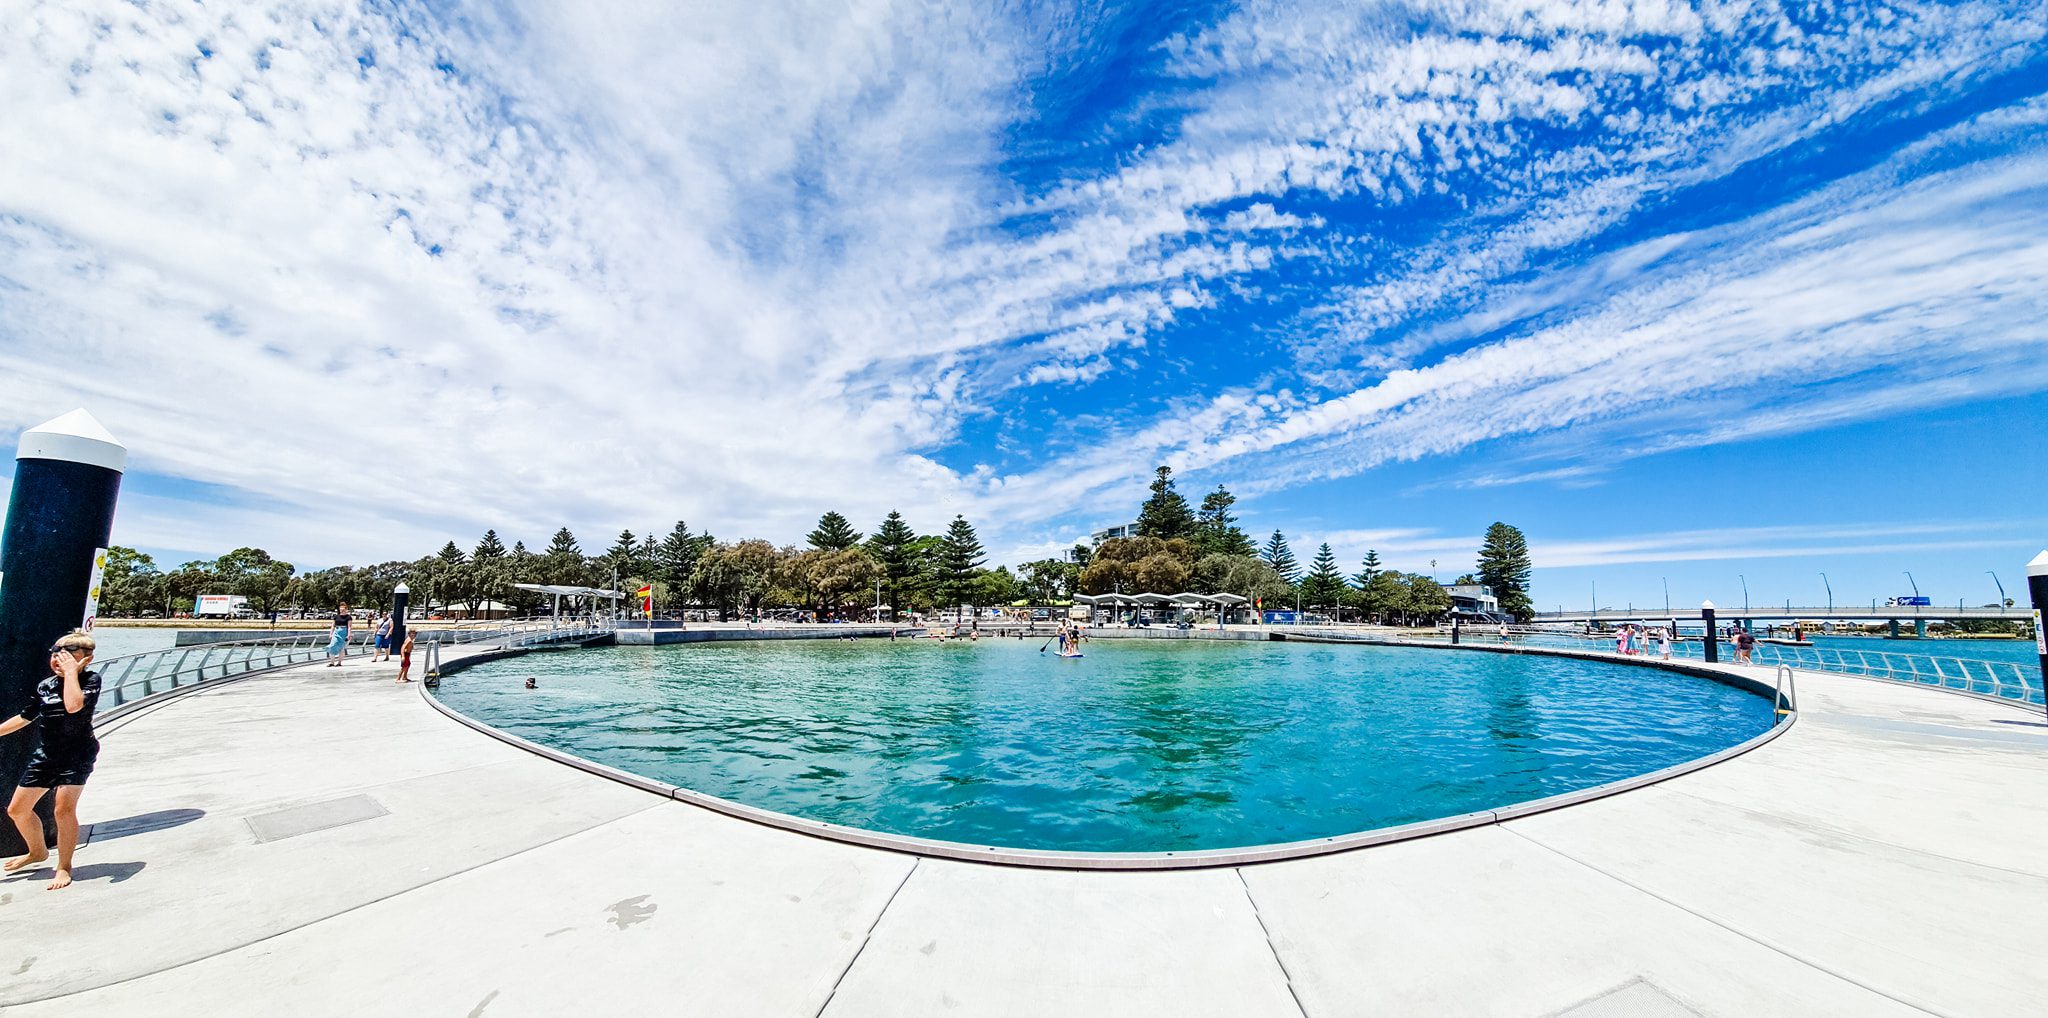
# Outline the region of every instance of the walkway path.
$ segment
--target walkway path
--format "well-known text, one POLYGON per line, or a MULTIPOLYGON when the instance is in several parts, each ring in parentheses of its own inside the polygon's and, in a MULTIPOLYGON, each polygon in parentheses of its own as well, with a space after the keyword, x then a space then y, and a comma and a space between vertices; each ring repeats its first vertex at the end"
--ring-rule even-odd
POLYGON ((2037 957, 2048 928, 2048 728, 2022 711, 1936 691, 1853 679, 1801 676, 1804 715, 1788 735, 1731 762, 1622 796, 1463 832, 1304 861, 1174 873, 1070 873, 925 860, 772 830, 637 791, 513 749, 438 715, 380 664, 301 668, 198 691, 114 729, 82 812, 97 824, 70 892, 44 893, 47 871, 0 881, 0 1015, 529 1015, 670 1013, 714 1016, 1081 1015, 1243 1016, 1644 1014, 2010 1014, 2038 1012, 2048 981, 2037 957))

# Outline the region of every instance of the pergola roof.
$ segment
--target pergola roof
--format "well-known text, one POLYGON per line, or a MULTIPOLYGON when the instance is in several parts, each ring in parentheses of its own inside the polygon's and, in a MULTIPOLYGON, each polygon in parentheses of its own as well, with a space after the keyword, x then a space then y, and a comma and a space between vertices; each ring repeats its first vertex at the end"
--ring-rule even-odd
POLYGON ((518 583, 513 583, 512 587, 558 596, 587 596, 603 598, 622 598, 627 597, 623 592, 578 586, 518 583))
POLYGON ((1076 595, 1073 599, 1075 603, 1095 605, 1146 604, 1150 605, 1169 604, 1191 605, 1211 603, 1225 605, 1248 604, 1250 599, 1229 593, 1205 594, 1185 592, 1171 596, 1153 593, 1143 593, 1132 595, 1109 593, 1094 595, 1076 595))

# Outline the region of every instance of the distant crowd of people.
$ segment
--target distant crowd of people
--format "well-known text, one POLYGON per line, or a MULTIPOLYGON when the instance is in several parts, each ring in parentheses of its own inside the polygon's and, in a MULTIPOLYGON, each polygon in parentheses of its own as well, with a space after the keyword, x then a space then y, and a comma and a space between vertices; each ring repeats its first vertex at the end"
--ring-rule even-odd
POLYGON ((1658 627, 1653 630, 1637 624, 1626 624, 1615 631, 1616 653, 1632 656, 1650 654, 1653 644, 1663 660, 1671 660, 1673 636, 1667 627, 1658 627))

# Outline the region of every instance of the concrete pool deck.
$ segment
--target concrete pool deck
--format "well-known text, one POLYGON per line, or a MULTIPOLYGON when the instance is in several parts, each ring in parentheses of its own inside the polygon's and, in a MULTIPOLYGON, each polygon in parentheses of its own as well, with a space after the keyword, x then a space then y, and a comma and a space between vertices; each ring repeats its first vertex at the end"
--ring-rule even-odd
POLYGON ((202 689, 108 725, 101 766, 80 810, 94 828, 69 891, 46 893, 47 868, 0 880, 0 1015, 207 1015, 680 1013, 724 1016, 1573 1014, 2011 1014, 2038 1011, 2048 976, 2033 960, 2048 933, 2048 731, 2036 713, 1924 688, 1801 672, 1801 720, 1781 738, 1721 765, 1598 801, 1449 834, 1305 860, 1174 872, 1028 870, 931 859, 805 837, 664 799, 515 749, 439 715, 383 666, 355 660, 343 670, 308 666, 202 689))

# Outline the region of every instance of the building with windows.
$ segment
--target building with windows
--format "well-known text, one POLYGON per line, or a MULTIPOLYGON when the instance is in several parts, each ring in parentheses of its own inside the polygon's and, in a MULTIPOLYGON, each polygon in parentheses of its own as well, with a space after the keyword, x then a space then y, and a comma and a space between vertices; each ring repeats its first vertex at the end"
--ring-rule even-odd
POLYGON ((1091 535, 1093 543, 1099 544, 1106 539, 1135 537, 1138 533, 1138 525, 1135 521, 1094 531, 1091 535))
POLYGON ((1499 602, 1488 586, 1480 584, 1460 584, 1447 587, 1446 590, 1452 600, 1452 612, 1462 614, 1500 614, 1499 602))

